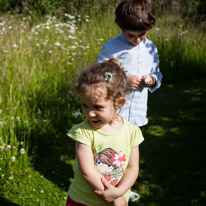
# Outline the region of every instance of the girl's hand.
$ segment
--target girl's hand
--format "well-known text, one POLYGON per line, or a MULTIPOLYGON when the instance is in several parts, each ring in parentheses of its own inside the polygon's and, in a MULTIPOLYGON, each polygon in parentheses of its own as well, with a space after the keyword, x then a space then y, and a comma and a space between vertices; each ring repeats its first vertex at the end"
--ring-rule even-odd
POLYGON ((120 197, 113 201, 113 206, 128 206, 128 204, 124 197, 122 197, 124 196, 120 197))
POLYGON ((139 86, 140 88, 141 81, 140 77, 139 79, 138 76, 132 75, 127 77, 128 81, 129 88, 132 90, 136 90, 139 86))
POLYGON ((155 83, 156 85, 156 80, 154 76, 147 75, 143 75, 145 76, 142 76, 140 86, 143 87, 149 87, 154 85, 155 83))
MULTIPOLYGON (((122 195, 119 190, 119 189, 114 186, 111 185, 105 178, 101 178, 101 180, 105 188, 104 191, 97 190, 93 191, 101 198, 108 202, 112 202, 116 200, 117 199, 122 196, 122 195)), ((119 204, 118 206, 120 206, 119 204)))

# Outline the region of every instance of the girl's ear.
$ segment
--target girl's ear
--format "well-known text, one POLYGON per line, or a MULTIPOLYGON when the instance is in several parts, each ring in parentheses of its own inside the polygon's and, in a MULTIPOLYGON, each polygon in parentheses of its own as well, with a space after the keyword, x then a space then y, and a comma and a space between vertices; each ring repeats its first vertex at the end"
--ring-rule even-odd
POLYGON ((121 109, 125 103, 126 102, 126 98, 125 97, 121 97, 117 99, 115 103, 115 109, 121 109))

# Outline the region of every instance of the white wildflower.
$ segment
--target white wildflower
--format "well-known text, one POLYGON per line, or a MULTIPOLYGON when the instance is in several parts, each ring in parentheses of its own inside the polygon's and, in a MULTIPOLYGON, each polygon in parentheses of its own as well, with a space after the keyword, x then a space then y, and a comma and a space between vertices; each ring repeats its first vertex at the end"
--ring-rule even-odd
POLYGON ((25 154, 25 149, 23 148, 21 148, 20 151, 21 154, 25 154))
POLYGON ((55 46, 61 46, 61 45, 58 41, 57 43, 56 41, 55 46))
POLYGON ((16 159, 15 156, 12 156, 11 159, 12 162, 15 162, 16 159))
POLYGON ((80 108, 79 110, 71 114, 75 117, 76 118, 81 115, 80 108))
POLYGON ((75 16, 69 15, 68 15, 69 19, 72 19, 70 20, 75 19, 75 16))
POLYGON ((151 77, 148 75, 147 75, 144 81, 145 81, 145 82, 147 85, 150 81, 151 77))
POLYGON ((10 144, 9 146, 8 144, 6 149, 8 152, 11 148, 10 144))
POLYGON ((69 35, 68 38, 71 39, 76 39, 76 37, 69 35))
POLYGON ((113 81, 112 80, 112 76, 113 74, 109 72, 105 72, 105 80, 109 82, 113 81))

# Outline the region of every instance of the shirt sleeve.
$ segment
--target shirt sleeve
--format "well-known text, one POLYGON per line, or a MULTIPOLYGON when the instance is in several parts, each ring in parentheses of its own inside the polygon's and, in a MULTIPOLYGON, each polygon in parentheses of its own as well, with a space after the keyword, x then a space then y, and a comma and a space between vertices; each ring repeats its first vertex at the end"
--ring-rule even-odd
POLYGON ((163 77, 159 69, 159 61, 158 52, 156 47, 155 45, 154 54, 153 67, 151 72, 151 76, 155 77, 156 81, 156 84, 153 86, 149 87, 149 91, 152 93, 153 92, 161 86, 162 77, 163 77))
POLYGON ((97 62, 102 62, 102 61, 110 59, 112 56, 110 52, 109 53, 109 49, 106 49, 108 48, 104 45, 99 55, 98 56, 97 62))
POLYGON ((132 133, 131 142, 131 147, 134 147, 140 145, 144 140, 144 138, 141 131, 139 127, 135 126, 135 127, 132 133))
POLYGON ((81 143, 85 144, 91 147, 92 145, 92 137, 91 130, 90 130, 83 128, 79 125, 76 125, 71 128, 71 130, 67 133, 67 137, 68 136, 75 141, 77 141, 81 143))

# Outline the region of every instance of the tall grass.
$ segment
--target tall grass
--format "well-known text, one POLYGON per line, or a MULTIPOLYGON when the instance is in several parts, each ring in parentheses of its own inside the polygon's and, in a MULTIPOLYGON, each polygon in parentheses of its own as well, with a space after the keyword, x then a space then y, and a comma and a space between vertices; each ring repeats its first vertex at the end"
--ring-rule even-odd
MULTIPOLYGON (((1 37, 0 42, 1 46, 0 57, 0 81, 1 83, 0 92, 0 178, 1 188, 12 180, 14 181, 19 174, 24 174, 36 159, 37 142, 40 141, 42 145, 46 145, 45 141, 54 138, 58 138, 68 130, 75 122, 79 121, 73 115, 80 107, 78 101, 73 94, 72 84, 81 69, 95 62, 103 44, 108 40, 120 33, 119 28, 115 25, 113 12, 97 15, 91 19, 88 15, 77 14, 73 16, 69 14, 65 14, 59 18, 52 16, 47 16, 41 19, 31 26, 29 18, 19 15, 4 15, 0 17, 0 31, 1 37)), ((180 16, 162 16, 157 21, 156 26, 150 31, 148 37, 156 44, 159 51, 160 59, 160 68, 164 78, 164 83, 169 83, 181 80, 204 77, 206 73, 206 43, 205 31, 194 27, 185 25, 180 16)), ((68 158, 61 158, 68 162, 68 158)))
POLYGON ((206 68, 205 70, 206 60, 206 43, 205 45, 206 40, 205 33, 203 25, 197 28, 193 25, 189 25, 185 24, 183 20, 178 16, 172 15, 174 16, 165 15, 164 17, 157 19, 156 26, 150 31, 148 36, 156 45, 158 49, 160 58, 160 67, 166 81, 180 81, 183 79, 200 78, 205 76, 206 68))
MULTIPOLYGON (((0 54, 1 58, 0 68, 1 72, 0 80, 1 84, 0 97, 0 138, 1 159, 0 163, 1 181, 3 182, 7 181, 9 177, 24 170, 30 163, 29 156, 33 154, 33 151, 29 151, 30 144, 34 144, 37 139, 34 134, 40 136, 47 131, 51 131, 55 136, 61 129, 63 124, 68 124, 68 122, 61 123, 63 119, 71 121, 74 119, 72 114, 79 109, 78 103, 73 101, 72 86, 76 76, 81 69, 90 64, 95 62, 102 45, 105 40, 114 30, 109 27, 110 32, 102 32, 105 28, 100 17, 92 20, 88 15, 81 15, 73 16, 69 14, 64 14, 63 18, 57 18, 53 16, 47 16, 35 25, 31 26, 28 19, 26 17, 6 15, 0 17, 0 32, 2 37, 0 43, 2 45, 0 54), (54 125, 56 127, 58 131, 53 130, 54 125)), ((106 18, 104 23, 108 24, 109 18, 106 18)))

